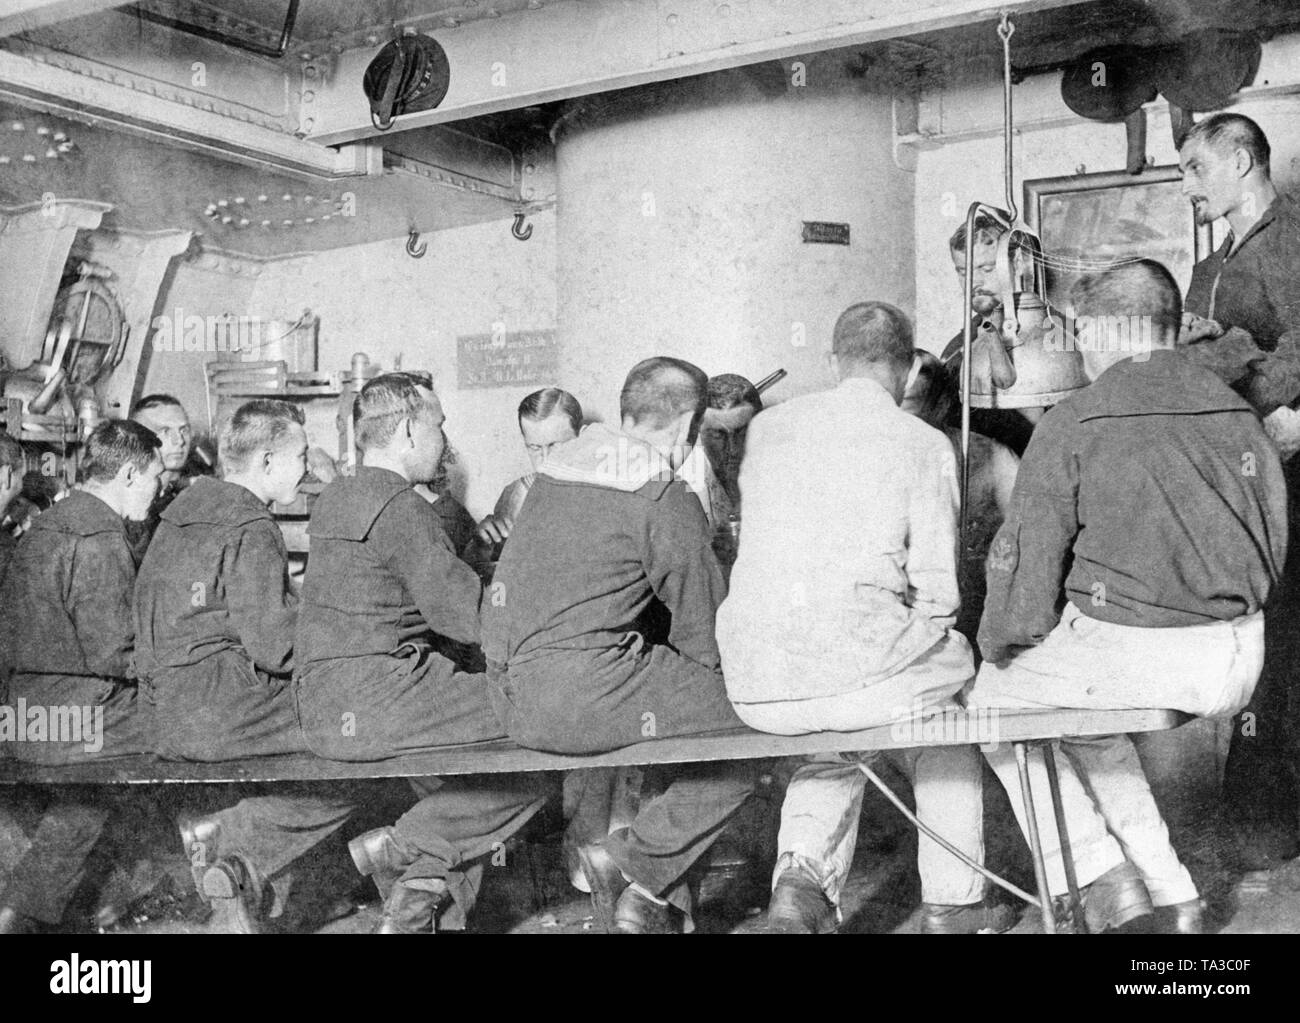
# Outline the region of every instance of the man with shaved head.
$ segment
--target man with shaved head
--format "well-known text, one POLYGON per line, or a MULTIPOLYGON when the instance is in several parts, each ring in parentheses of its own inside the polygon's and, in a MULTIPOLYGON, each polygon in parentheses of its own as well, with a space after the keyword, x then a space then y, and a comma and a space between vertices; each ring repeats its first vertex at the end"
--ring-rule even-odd
MULTIPOLYGON (((1181 316, 1178 288, 1163 265, 1144 259, 1081 280, 1072 293, 1077 340, 1091 384, 1050 409, 1039 425, 1022 461, 1007 516, 989 552, 988 591, 978 636, 984 659, 967 703, 983 708, 1173 709, 1204 716, 1233 715, 1250 700, 1264 660, 1264 606, 1278 580, 1287 546, 1285 487, 1278 458, 1250 405, 1214 375, 1173 350, 1181 316)), ((1116 735, 1060 739, 1061 802, 1089 929, 1095 932, 1154 922, 1163 931, 1197 933, 1204 928, 1197 888, 1175 851, 1130 738, 1116 735)), ((1067 891, 1060 842, 1049 803, 1035 805, 1052 895, 1067 891)), ((1005 743, 985 754, 1009 793, 1019 787, 1017 763, 1005 743)), ((1046 768, 1034 757, 1029 766, 1037 791, 1046 791, 1046 768)), ((1012 799, 1023 827, 1024 807, 1012 799)))
MULTIPOLYGON (((740 726, 726 696, 714 634, 714 613, 726 590, 701 505, 677 473, 691 450, 708 400, 706 374, 688 362, 659 356, 634 366, 621 392, 619 428, 592 423, 574 440, 554 449, 542 466, 504 551, 485 604, 483 645, 500 710, 514 740, 532 748, 565 753, 595 753, 642 741, 740 726)), ((690 907, 683 875, 708 849, 754 789, 752 764, 716 762, 667 768, 664 792, 642 805, 632 825, 581 851, 599 917, 608 929, 631 933, 680 931, 690 907)))
MULTIPOLYGON (((914 356, 912 325, 900 310, 884 302, 862 302, 848 308, 835 323, 830 360, 838 387, 785 402, 752 422, 740 478, 747 519, 729 595, 718 615, 718 636, 729 694, 741 719, 758 730, 785 735, 856 730, 909 719, 915 711, 947 705, 975 673, 970 644, 954 627, 959 600, 956 568, 957 482, 954 451, 946 436, 899 408, 914 356), (809 523, 852 523, 852 536, 844 543, 809 523)), ((794 771, 783 806, 768 930, 785 933, 826 933, 837 928, 841 895, 853 859, 864 786, 858 755, 810 756, 794 771)), ((913 779, 918 816, 978 863, 983 853, 981 767, 973 746, 898 750, 899 765, 913 779)), ((924 903, 922 930, 953 934, 1008 929, 1016 918, 1007 908, 984 904, 984 878, 925 837, 918 852, 924 903)))
MULTIPOLYGON (((1198 224, 1225 218, 1231 231, 1221 247, 1196 265, 1186 298, 1182 337, 1188 357, 1219 375, 1251 403, 1281 452, 1287 479, 1292 530, 1300 520, 1300 410, 1300 243, 1300 206, 1273 186, 1270 169, 1271 155, 1268 139, 1255 121, 1236 113, 1220 111, 1195 124, 1179 146, 1184 193, 1193 204, 1198 224)), ((1300 781, 1297 777, 1300 703, 1292 695, 1300 669, 1300 649, 1293 623, 1300 610, 1300 554, 1295 546, 1268 614, 1266 666, 1255 696, 1234 729, 1225 772, 1225 808, 1235 827, 1239 865, 1246 870, 1272 867, 1300 853, 1297 816, 1300 781)))

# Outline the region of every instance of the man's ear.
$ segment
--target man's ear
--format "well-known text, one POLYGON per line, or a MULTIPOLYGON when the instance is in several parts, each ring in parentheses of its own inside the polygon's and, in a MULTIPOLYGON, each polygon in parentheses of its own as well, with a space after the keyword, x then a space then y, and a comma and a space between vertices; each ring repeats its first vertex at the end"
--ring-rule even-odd
POLYGON ((125 486, 130 487, 136 485, 141 475, 140 471, 133 462, 127 461, 119 471, 118 477, 125 486))
POLYGON ((261 467, 264 473, 269 471, 271 466, 272 454, 273 454, 270 450, 262 451, 260 461, 261 467))

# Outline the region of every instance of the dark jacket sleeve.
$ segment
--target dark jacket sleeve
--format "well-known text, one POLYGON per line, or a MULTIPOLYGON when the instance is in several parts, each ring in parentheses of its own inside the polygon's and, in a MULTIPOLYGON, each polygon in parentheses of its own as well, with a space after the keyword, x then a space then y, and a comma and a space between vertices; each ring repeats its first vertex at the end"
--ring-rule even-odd
POLYGON ((136 570, 133 555, 123 533, 103 532, 78 538, 71 557, 68 561, 64 583, 67 609, 87 668, 93 674, 107 678, 131 678, 134 674, 132 659, 134 640, 133 595, 136 570))
POLYGON ((289 587, 287 577, 287 556, 279 527, 270 519, 253 522, 241 530, 235 543, 228 547, 224 572, 226 601, 232 623, 243 646, 259 669, 273 675, 282 675, 291 673, 294 632, 297 616, 297 600, 289 587))
POLYGON ((1300 322, 1293 321, 1288 330, 1278 338, 1276 348, 1265 355, 1248 383, 1244 397, 1264 416, 1283 406, 1291 406, 1300 396, 1300 322))
POLYGON ((381 513, 374 526, 374 540, 389 554, 387 565, 402 581, 429 627, 434 633, 456 642, 477 644, 480 639, 480 608, 482 585, 476 573, 457 556, 434 508, 412 490, 399 494, 381 513))
POLYGON ((1010 512, 991 545, 987 563, 987 596, 977 638, 984 659, 996 662, 1004 660, 1014 652, 1012 648, 1037 645, 1059 622, 1059 606, 1073 546, 1079 527, 1077 516, 1078 473, 1071 437, 1079 425, 1059 408, 1048 413, 1040 423, 1022 461, 1012 495, 1010 512))
POLYGON ((1290 396, 1286 393, 1292 385, 1300 384, 1300 365, 1296 360, 1300 353, 1296 346, 1294 336, 1289 334, 1278 339, 1278 348, 1270 354, 1261 350, 1250 333, 1239 327, 1232 327, 1218 337, 1197 342, 1183 349, 1187 358, 1196 364, 1212 372, 1230 386, 1236 386, 1245 381, 1244 396, 1261 415, 1267 415, 1300 393, 1300 385, 1290 396))
MULTIPOLYGON (((1198 342, 1187 349, 1189 356, 1234 386, 1244 379, 1243 395, 1263 417, 1280 407, 1292 405, 1300 395, 1300 275, 1295 271, 1300 256, 1300 238, 1289 221, 1272 226, 1277 233, 1260 237, 1269 244, 1261 261, 1260 271, 1266 304, 1272 308, 1266 319, 1277 324, 1277 336, 1255 337, 1240 327, 1229 328, 1218 338, 1198 342)), ((1208 286, 1208 266, 1199 273, 1195 273, 1189 296, 1205 294, 1208 286)))
POLYGON ((646 575, 656 595, 672 614, 669 644, 681 654, 712 670, 719 670, 720 659, 715 636, 715 613, 725 596, 726 583, 712 547, 706 519, 699 501, 684 483, 674 482, 652 506, 644 558, 646 575))

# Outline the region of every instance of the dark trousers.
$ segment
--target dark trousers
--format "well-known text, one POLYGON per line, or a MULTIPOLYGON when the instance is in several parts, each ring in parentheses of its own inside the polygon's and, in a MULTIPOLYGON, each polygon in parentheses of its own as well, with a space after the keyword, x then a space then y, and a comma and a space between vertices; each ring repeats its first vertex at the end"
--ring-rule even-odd
POLYGON ((543 774, 491 774, 487 775, 410 779, 420 801, 396 822, 393 833, 397 845, 412 860, 401 878, 403 882, 436 879, 444 881, 455 903, 438 918, 440 930, 461 930, 477 899, 485 870, 506 865, 505 842, 531 819, 560 790, 554 776, 543 774))
MULTIPOLYGON (((598 753, 644 741, 742 727, 726 695, 722 676, 664 646, 631 644, 606 650, 555 653, 503 672, 490 665, 498 708, 516 742, 531 748, 564 753, 598 753)), ((689 904, 683 880, 688 870, 720 836, 724 827, 754 791, 758 775, 757 764, 742 761, 676 765, 660 769, 666 784, 659 795, 642 804, 631 826, 603 840, 606 847, 626 876, 689 913, 689 904)))
POLYGON ((24 701, 30 718, 33 708, 44 708, 49 730, 44 740, 4 743, 0 753, 22 761, 50 765, 61 765, 149 751, 149 714, 145 702, 140 700, 137 686, 98 678, 54 675, 14 675, 9 679, 7 704, 16 708, 20 699, 24 701), (80 740, 55 741, 52 707, 70 712, 76 709, 82 731, 80 740))
MULTIPOLYGON (((50 765, 71 764, 142 752, 148 749, 148 719, 134 686, 97 678, 43 675, 16 675, 9 679, 7 702, 17 709, 19 698, 25 701, 29 717, 33 707, 45 708, 49 729, 44 740, 5 743, 0 753, 22 761, 50 765), (78 708, 82 733, 80 740, 55 741, 52 708, 78 708)), ((87 862, 120 800, 118 795, 104 788, 74 788, 49 789, 45 810, 33 834, 30 847, 15 867, 0 901, 24 915, 49 924, 59 923, 70 899, 85 877, 87 862)))
POLYGON ((1291 854, 1295 851, 1300 814, 1300 579, 1300 457, 1294 457, 1283 465, 1287 483, 1290 541, 1282 577, 1265 610, 1265 665, 1251 702, 1235 720, 1224 776, 1224 800, 1226 816, 1250 837, 1259 852, 1270 856, 1291 854))
POLYGON ((722 676, 660 644, 643 647, 635 644, 600 650, 555 652, 513 667, 506 673, 490 669, 497 710, 513 739, 521 745, 543 751, 576 754, 605 752, 652 739, 744 727, 727 698, 722 676))
POLYGON ((171 759, 212 762, 305 751, 307 746, 298 723, 292 684, 287 680, 272 680, 259 676, 249 664, 235 664, 233 654, 221 654, 205 660, 199 667, 165 673, 140 687, 150 708, 153 747, 161 756, 171 759))
POLYGON ((15 866, 4 889, 0 893, 0 906, 8 906, 23 915, 51 925, 61 921, 70 900, 85 878, 87 863, 115 809, 116 799, 108 792, 97 788, 63 787, 44 792, 46 804, 30 839, 30 846, 15 866))
POLYGON ((719 761, 658 768, 666 784, 661 793, 642 805, 632 825, 605 838, 605 846, 626 877, 690 914, 690 901, 683 881, 688 871, 720 837, 726 825, 755 791, 761 763, 753 761, 719 761))
MULTIPOLYGON (((489 775, 480 777, 410 779, 419 801, 397 821, 393 831, 398 846, 412 860, 402 880, 437 878, 446 881, 456 907, 443 915, 441 928, 461 929, 476 900, 483 872, 483 859, 504 849, 504 843, 544 805, 553 785, 546 776, 489 775)), ((274 897, 269 916, 281 915, 294 882, 293 863, 345 825, 351 818, 383 795, 381 788, 390 782, 316 782, 277 786, 276 793, 245 798, 236 805, 212 815, 220 827, 217 855, 240 854, 270 886, 274 897)), ((196 865, 212 851, 186 850, 196 865)))
POLYGON ((1300 693, 1296 693, 1300 670, 1300 531, 1292 531, 1296 542, 1291 545, 1282 582, 1265 612, 1265 661, 1263 671, 1249 705, 1235 718, 1224 778, 1225 809, 1230 821, 1250 830, 1264 849, 1296 846, 1300 790, 1296 772, 1300 766, 1300 693))
POLYGON ((295 682, 298 716, 308 747, 319 756, 342 761, 376 761, 408 752, 504 737, 505 731, 493 710, 485 675, 454 671, 451 662, 434 653, 425 651, 407 658, 373 656, 310 664, 295 682))

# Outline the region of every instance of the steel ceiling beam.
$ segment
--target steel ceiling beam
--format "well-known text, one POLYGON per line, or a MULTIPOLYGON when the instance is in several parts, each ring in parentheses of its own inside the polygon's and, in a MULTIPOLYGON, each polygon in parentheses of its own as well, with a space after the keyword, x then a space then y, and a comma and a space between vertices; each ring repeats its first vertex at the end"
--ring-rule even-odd
MULTIPOLYGON (((729 0, 559 0, 497 18, 476 20, 431 33, 446 50, 451 66, 450 90, 439 108, 397 118, 394 132, 556 100, 976 23, 994 24, 1004 9, 1013 15, 1070 6, 1087 0, 872 0, 729 0)), ((361 86, 362 74, 379 47, 348 50, 339 56, 331 78, 317 93, 311 139, 331 145, 375 135, 361 86)))

